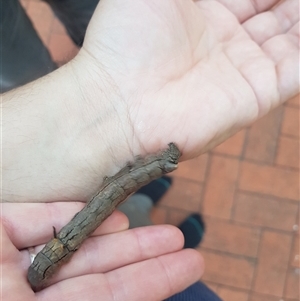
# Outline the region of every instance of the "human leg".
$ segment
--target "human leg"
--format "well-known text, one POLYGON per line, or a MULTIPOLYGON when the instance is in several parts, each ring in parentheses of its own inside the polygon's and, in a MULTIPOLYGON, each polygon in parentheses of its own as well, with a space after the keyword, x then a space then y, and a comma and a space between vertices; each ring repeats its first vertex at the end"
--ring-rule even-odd
POLYGON ((153 181, 140 189, 134 194, 125 202, 117 208, 125 214, 126 214, 129 220, 129 227, 133 228, 145 226, 152 225, 152 222, 150 218, 150 213, 153 206, 157 203, 170 187, 172 182, 171 178, 167 176, 164 176, 161 178, 153 181))
MULTIPOLYGON (((128 226, 132 228, 145 226, 153 224, 150 218, 150 212, 153 207, 161 198, 168 190, 172 183, 172 178, 165 176, 161 178, 153 181, 147 185, 141 188, 138 192, 133 195, 125 202, 117 208, 124 213, 128 217, 130 225, 128 226)), ((184 236, 185 243, 183 248, 194 248, 199 245, 203 237, 205 229, 204 221, 202 219, 201 215, 195 213, 186 218, 178 227, 182 232, 184 236)))
MULTIPOLYGON (((167 190, 171 184, 171 178, 165 177, 154 181, 142 188, 137 193, 132 196, 124 203, 119 208, 122 212, 126 214, 130 222, 130 228, 140 227, 150 225, 152 224, 150 217, 150 212, 153 207, 167 190), (169 178, 168 182, 165 182, 165 178, 169 178)), ((205 225, 200 214, 192 214, 181 223, 178 227, 183 233, 185 241, 184 248, 194 248, 199 245, 203 237, 205 229, 205 225)), ((222 301, 218 296, 209 289, 206 285, 201 282, 198 282, 183 291, 169 298, 164 301, 222 301)))

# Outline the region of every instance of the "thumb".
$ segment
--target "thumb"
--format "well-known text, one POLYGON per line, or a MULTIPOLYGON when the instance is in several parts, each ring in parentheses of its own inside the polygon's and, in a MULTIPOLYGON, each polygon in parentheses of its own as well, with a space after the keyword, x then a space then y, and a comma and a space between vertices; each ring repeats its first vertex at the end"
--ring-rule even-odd
POLYGON ((15 247, 8 234, 8 228, 13 228, 6 224, 4 219, 0 217, 0 249, 1 255, 0 260, 2 268, 4 266, 3 265, 15 263, 19 260, 21 256, 19 250, 15 247))
POLYGON ((7 228, 9 228, 8 224, 6 227, 4 220, 0 218, 0 260, 1 274, 6 277, 1 277, 1 294, 2 300, 20 300, 19 297, 22 296, 23 300, 31 300, 34 295, 33 291, 31 290, 26 276, 27 274, 28 265, 30 262, 29 252, 28 257, 23 254, 15 247, 8 234, 7 228), (18 298, 16 299, 16 295, 18 298))

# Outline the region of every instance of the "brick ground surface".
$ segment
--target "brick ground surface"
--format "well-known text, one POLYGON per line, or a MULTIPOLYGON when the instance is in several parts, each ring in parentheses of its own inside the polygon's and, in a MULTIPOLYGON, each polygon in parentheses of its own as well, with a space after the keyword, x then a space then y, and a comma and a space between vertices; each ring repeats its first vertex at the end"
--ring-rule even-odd
MULTIPOLYGON (((299 299, 300 254, 299 247, 299 95, 258 121, 250 127, 241 131, 208 153, 198 158, 180 164, 179 170, 174 173, 174 183, 157 207, 153 209, 152 218, 154 223, 169 223, 177 225, 193 211, 203 214, 207 228, 203 242, 198 249, 206 260, 206 269, 202 280, 225 301, 295 301, 299 299)), ((65 30, 46 4, 38 0, 23 0, 21 1, 43 41, 48 48, 54 60, 61 65, 75 56, 78 50, 67 35, 65 30)))

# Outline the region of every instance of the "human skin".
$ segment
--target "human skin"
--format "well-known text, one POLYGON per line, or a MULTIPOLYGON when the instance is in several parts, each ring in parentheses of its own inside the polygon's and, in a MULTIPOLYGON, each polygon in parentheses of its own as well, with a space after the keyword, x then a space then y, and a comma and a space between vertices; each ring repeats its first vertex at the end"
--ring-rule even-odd
MULTIPOLYGON (((23 257, 18 261, 12 256, 24 256, 17 250, 42 244, 51 238, 52 228, 57 222, 53 208, 67 215, 70 206, 89 199, 101 184, 103 177, 113 175, 136 155, 156 152, 172 141, 178 145, 184 160, 192 158, 212 148, 243 127, 250 124, 299 92, 299 30, 298 1, 256 1, 244 0, 235 5, 231 1, 147 0, 101 0, 88 28, 84 45, 75 59, 56 71, 41 79, 3 95, 2 116, 2 194, 4 227, 9 232, 15 251, 7 254, 2 265, 7 274, 19 272, 21 278, 8 277, 9 285, 17 285, 31 293, 24 271, 29 264, 23 257), (27 202, 36 202, 30 206, 38 206, 35 214, 43 217, 38 224, 43 231, 32 225, 33 214, 28 212, 29 217, 15 221, 13 208, 28 206, 27 202), (18 244, 14 239, 20 231, 27 243, 18 244), (43 214, 48 210, 53 213, 49 217, 43 214), (22 226, 26 225, 28 231, 22 232, 22 226)), ((183 288, 200 277, 203 267, 200 255, 195 251, 179 251, 180 245, 164 251, 167 256, 183 256, 171 262, 163 258, 164 268, 171 268, 174 261, 177 265, 171 274, 178 287, 183 288), (183 252, 190 252, 189 261, 185 262, 183 252)), ((84 292, 91 292, 90 300, 95 300, 90 286, 77 286, 79 279, 68 274, 68 282, 61 281, 51 287, 40 295, 30 297, 49 299, 55 288, 69 294, 74 285, 84 292)), ((166 294, 161 292, 156 283, 150 283, 149 290, 158 292, 156 296, 149 295, 148 300, 162 300, 166 294)), ((161 238, 152 239, 148 232, 144 232, 151 244, 161 244, 161 238)), ((140 267, 145 263, 133 254, 132 261, 140 267)), ((84 272, 85 277, 96 277, 92 267, 84 272)), ((130 290, 123 300, 134 300, 135 292, 130 290)), ((175 229, 169 236, 176 241, 181 241, 175 229)), ((149 257, 155 260, 162 254, 153 252, 149 257)), ((159 276, 161 271, 153 271, 153 275, 159 276)), ((12 294, 17 290, 7 286, 12 294)), ((124 288, 132 283, 124 282, 124 288)))
POLYGON ((257 1, 256 14, 251 1, 240 1, 238 7, 222 5, 220 1, 199 1, 195 2, 183 0, 149 1, 134 0, 124 3, 120 0, 102 0, 99 5, 88 28, 84 45, 75 59, 51 74, 22 88, 3 95, 3 171, 3 200, 11 202, 35 201, 40 202, 86 200, 97 190, 103 177, 113 175, 136 155, 142 155, 164 149, 169 142, 176 142, 183 155, 182 160, 195 157, 218 144, 234 133, 298 93, 299 85, 298 27, 297 0, 284 1, 275 8, 269 8, 278 1, 257 1))
POLYGON ((103 300, 107 301, 124 300, 162 300, 182 290, 199 279, 203 272, 203 262, 199 253, 194 250, 181 250, 183 243, 183 236, 177 228, 165 225, 144 227, 125 231, 128 226, 128 219, 120 212, 114 212, 81 247, 75 254, 71 261, 61 268, 58 274, 51 278, 49 287, 35 294, 26 279, 27 271, 30 264, 30 257, 27 248, 31 246, 36 246, 33 251, 38 252, 43 247, 39 245, 52 238, 51 229, 53 225, 60 227, 67 223, 83 204, 71 202, 68 203, 51 203, 46 207, 44 203, 24 204, 2 204, 4 213, 2 217, 1 238, 1 300, 6 301, 27 300, 25 301, 38 300, 42 301, 47 300, 103 300))

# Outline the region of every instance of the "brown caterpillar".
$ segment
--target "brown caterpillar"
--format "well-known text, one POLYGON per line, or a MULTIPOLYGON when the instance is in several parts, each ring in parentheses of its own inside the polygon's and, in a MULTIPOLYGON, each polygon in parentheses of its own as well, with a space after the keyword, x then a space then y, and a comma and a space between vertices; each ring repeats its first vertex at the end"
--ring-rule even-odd
POLYGON ((167 173, 171 172, 176 169, 180 155, 180 151, 174 143, 170 143, 168 149, 155 155, 149 155, 142 159, 139 155, 133 163, 129 163, 116 174, 114 176, 105 178, 100 190, 95 194, 82 210, 75 215, 70 222, 61 229, 59 233, 54 230, 54 238, 46 244, 44 248, 38 253, 28 270, 27 278, 34 291, 38 291, 48 286, 48 281, 51 276, 58 271, 62 264, 66 263, 78 249, 86 238, 88 238, 94 231, 115 209, 115 208, 129 196, 143 186, 167 173))

